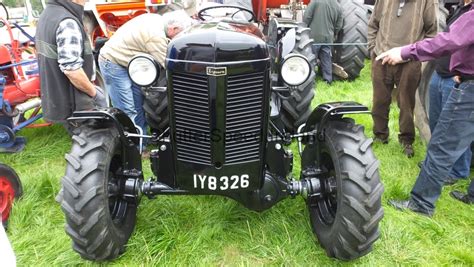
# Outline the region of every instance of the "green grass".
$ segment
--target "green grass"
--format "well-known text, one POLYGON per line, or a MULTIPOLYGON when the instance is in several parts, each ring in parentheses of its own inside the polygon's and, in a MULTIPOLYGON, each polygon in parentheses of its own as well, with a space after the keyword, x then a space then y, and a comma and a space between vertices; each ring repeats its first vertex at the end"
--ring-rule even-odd
MULTIPOLYGON (((381 266, 406 265, 474 265, 474 208, 451 199, 448 194, 451 189, 466 190, 468 184, 466 180, 454 186, 446 187, 437 205, 437 211, 432 219, 410 213, 399 212, 386 205, 388 198, 407 198, 418 173, 417 162, 423 159, 426 147, 417 136, 415 144, 416 153, 413 159, 405 158, 397 141, 398 121, 398 110, 393 104, 390 121, 391 135, 389 145, 374 145, 373 149, 381 162, 380 175, 385 187, 383 198, 385 216, 380 225, 381 236, 371 253, 357 260, 347 263, 328 258, 312 234, 305 205, 301 198, 284 200, 270 210, 260 213, 250 211, 234 201, 222 197, 204 196, 159 197, 152 201, 143 199, 139 208, 137 226, 129 242, 126 253, 111 263, 119 266, 142 265, 242 265, 246 266, 277 265, 309 265, 313 266, 342 265, 381 266)), ((26 149, 19 154, 0 155, 0 160, 16 169, 23 182, 24 196, 15 206, 10 222, 9 235, 16 254, 19 266, 95 265, 82 259, 72 250, 70 240, 64 231, 64 216, 54 199, 60 188, 60 180, 65 168, 64 154, 69 150, 70 142, 64 130, 58 126, 38 129, 26 129, 19 133, 29 139, 26 149)), ((353 82, 336 82, 331 86, 319 83, 313 105, 328 101, 353 100, 371 106, 372 91, 369 68, 365 67, 359 79, 353 82)), ((369 115, 352 116, 366 128, 366 135, 371 136, 372 121, 369 115)), ((148 178, 150 174, 147 160, 144 164, 148 178)), ((297 158, 295 176, 299 171, 297 158)))

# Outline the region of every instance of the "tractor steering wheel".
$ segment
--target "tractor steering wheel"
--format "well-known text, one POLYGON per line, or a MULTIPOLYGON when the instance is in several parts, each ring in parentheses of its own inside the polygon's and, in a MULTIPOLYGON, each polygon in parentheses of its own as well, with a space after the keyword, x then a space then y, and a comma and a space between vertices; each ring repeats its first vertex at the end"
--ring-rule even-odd
POLYGON ((224 14, 227 18, 229 15, 231 19, 234 19, 235 15, 241 12, 243 12, 245 17, 245 13, 250 15, 251 19, 248 19, 248 22, 255 22, 256 20, 255 14, 250 10, 249 9, 238 6, 228 5, 215 5, 217 6, 212 6, 201 9, 197 14, 199 19, 203 21, 206 21, 205 17, 214 17, 210 14, 208 14, 208 11, 216 9, 232 9, 237 10, 234 12, 224 14))

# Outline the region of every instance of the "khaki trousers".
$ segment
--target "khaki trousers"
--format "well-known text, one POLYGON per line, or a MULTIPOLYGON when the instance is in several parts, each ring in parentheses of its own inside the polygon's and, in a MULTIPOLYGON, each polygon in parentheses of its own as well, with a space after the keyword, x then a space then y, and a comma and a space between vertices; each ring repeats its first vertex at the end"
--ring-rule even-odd
POLYGON ((415 135, 414 118, 415 94, 421 78, 421 63, 416 61, 412 61, 405 63, 392 66, 387 64, 382 66, 381 61, 375 61, 373 56, 372 61, 373 104, 372 111, 372 115, 374 123, 373 132, 375 136, 386 140, 389 136, 389 129, 388 125, 389 119, 390 105, 392 101, 392 91, 396 85, 398 90, 397 99, 398 106, 400 110, 399 117, 399 128, 400 132, 398 136, 400 144, 413 144, 415 135))

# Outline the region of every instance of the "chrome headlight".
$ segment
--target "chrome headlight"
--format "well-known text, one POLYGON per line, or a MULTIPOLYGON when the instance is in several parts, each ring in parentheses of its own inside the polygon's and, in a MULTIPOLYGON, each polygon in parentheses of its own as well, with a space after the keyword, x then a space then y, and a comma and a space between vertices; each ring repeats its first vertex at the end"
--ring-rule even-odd
POLYGON ((157 62, 149 55, 137 55, 131 59, 128 65, 128 74, 132 82, 140 86, 145 87, 152 85, 156 80, 159 75, 159 70, 157 62))
POLYGON ((309 62, 304 56, 297 54, 288 54, 284 59, 281 68, 281 77, 285 83, 291 86, 298 86, 302 84, 307 81, 310 76, 312 70, 309 62))

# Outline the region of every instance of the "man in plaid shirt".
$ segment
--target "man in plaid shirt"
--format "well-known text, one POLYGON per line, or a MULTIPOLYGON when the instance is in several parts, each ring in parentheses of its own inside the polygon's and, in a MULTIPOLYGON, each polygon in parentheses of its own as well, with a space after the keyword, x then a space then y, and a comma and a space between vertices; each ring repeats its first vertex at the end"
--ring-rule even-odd
POLYGON ((95 66, 91 46, 86 33, 82 25, 83 9, 86 0, 49 0, 38 22, 36 37, 36 44, 38 52, 38 60, 41 80, 42 106, 45 117, 48 121, 62 123, 71 135, 74 129, 65 121, 75 110, 86 110, 105 105, 105 97, 103 91, 92 83, 95 78, 95 66))

